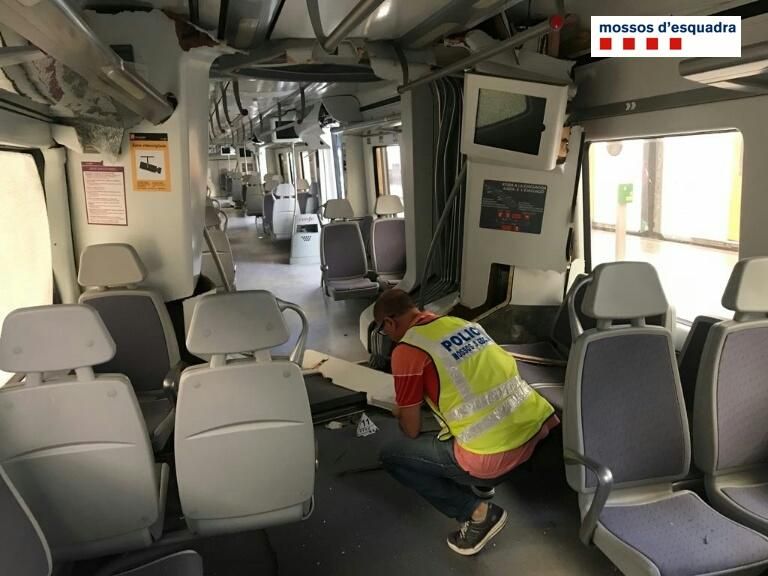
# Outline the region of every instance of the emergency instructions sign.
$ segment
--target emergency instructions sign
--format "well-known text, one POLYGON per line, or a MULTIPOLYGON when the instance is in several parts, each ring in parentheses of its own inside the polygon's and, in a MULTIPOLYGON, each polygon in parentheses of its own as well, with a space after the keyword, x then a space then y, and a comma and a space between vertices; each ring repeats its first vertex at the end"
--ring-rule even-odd
POLYGON ((649 58, 668 57, 684 58, 697 57, 741 57, 741 18, 737 16, 631 16, 592 16, 591 21, 591 57, 645 57, 649 58))
POLYGON ((541 234, 547 189, 547 185, 521 182, 490 180, 484 180, 480 219, 480 228, 535 234, 541 234))
POLYGON ((133 179, 133 190, 141 192, 171 192, 170 165, 168 135, 163 133, 131 133, 130 139, 133 179))

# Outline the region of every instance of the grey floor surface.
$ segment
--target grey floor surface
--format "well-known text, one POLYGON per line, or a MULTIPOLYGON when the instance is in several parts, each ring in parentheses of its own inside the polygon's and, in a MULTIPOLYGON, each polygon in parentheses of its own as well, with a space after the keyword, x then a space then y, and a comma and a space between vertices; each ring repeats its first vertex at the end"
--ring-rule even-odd
MULTIPOLYGON (((321 273, 319 264, 290 265, 290 241, 273 242, 261 236, 261 228, 256 226, 255 218, 239 216, 235 210, 228 210, 229 218, 228 234, 236 264, 236 284, 238 290, 263 289, 273 292, 277 297, 301 305, 311 322, 307 347, 351 361, 367 360, 368 355, 358 337, 359 329, 358 325, 360 313, 371 304, 372 300, 361 299, 336 302, 323 295, 320 285, 321 273)), ((297 334, 300 322, 289 312, 292 334, 297 334)))

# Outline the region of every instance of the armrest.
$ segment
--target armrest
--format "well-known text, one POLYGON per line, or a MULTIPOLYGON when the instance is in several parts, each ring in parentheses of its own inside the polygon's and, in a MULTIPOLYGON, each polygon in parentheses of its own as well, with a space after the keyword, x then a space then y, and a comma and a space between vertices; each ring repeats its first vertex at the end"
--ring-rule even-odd
POLYGON ((166 395, 173 406, 175 406, 177 397, 180 378, 182 371, 189 365, 183 361, 179 361, 178 363, 171 367, 169 371, 166 375, 163 382, 163 388, 166 395))
POLYGON ((579 465, 584 466, 590 470, 596 475, 598 482, 598 486, 590 506, 582 521, 579 537, 582 542, 586 545, 590 545, 601 513, 606 503, 612 489, 613 483, 613 477, 611 471, 606 467, 582 454, 569 449, 564 449, 564 460, 566 464, 579 465))

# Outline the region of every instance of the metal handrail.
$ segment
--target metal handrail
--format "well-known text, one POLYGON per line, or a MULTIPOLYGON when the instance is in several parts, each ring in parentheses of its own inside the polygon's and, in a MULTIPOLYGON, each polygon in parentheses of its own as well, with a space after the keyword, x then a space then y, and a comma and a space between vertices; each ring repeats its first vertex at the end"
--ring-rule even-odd
POLYGON ((586 514, 582 520, 579 536, 581 541, 586 545, 590 545, 601 513, 604 508, 613 487, 613 476, 610 470, 606 467, 592 459, 571 449, 564 449, 564 460, 566 464, 583 466, 592 471, 596 476, 598 484, 594 497, 586 514))
POLYGON ((397 89, 400 94, 448 75, 466 70, 487 59, 522 45, 526 42, 553 31, 561 29, 566 18, 561 15, 554 15, 547 20, 533 26, 524 31, 514 35, 510 38, 501 42, 485 51, 476 53, 414 80, 401 86, 397 89))
POLYGON ((314 33, 324 51, 330 54, 334 53, 340 44, 352 31, 378 8, 382 4, 384 0, 360 0, 333 30, 327 37, 324 33, 317 0, 307 0, 307 6, 308 12, 314 33))
POLYGON ((306 342, 308 337, 309 323, 307 316, 301 307, 293 303, 276 298, 280 311, 290 310, 294 311, 300 318, 302 325, 302 329, 296 344, 289 357, 290 361, 302 367, 303 363, 304 355, 306 348, 306 342))
POLYGON ((210 232, 207 227, 203 227, 203 234, 210 253, 220 275, 223 284, 227 292, 233 292, 234 289, 226 274, 222 261, 210 234, 210 232))

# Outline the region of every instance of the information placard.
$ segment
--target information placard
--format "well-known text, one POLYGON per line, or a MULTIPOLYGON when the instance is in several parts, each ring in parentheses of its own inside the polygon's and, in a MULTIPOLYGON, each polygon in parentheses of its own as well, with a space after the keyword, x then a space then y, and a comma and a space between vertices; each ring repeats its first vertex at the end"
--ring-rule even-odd
POLYGON ((87 220, 88 224, 99 225, 128 226, 127 215, 124 170, 123 166, 106 166, 100 163, 88 162, 82 162, 82 170, 87 220))
POLYGON ((523 233, 540 234, 542 228, 546 197, 547 185, 494 180, 484 180, 481 204, 480 224, 481 228, 523 233))
POLYGON ((130 139, 133 180, 133 190, 141 192, 171 192, 170 163, 168 143, 168 135, 164 133, 130 133, 130 139))

